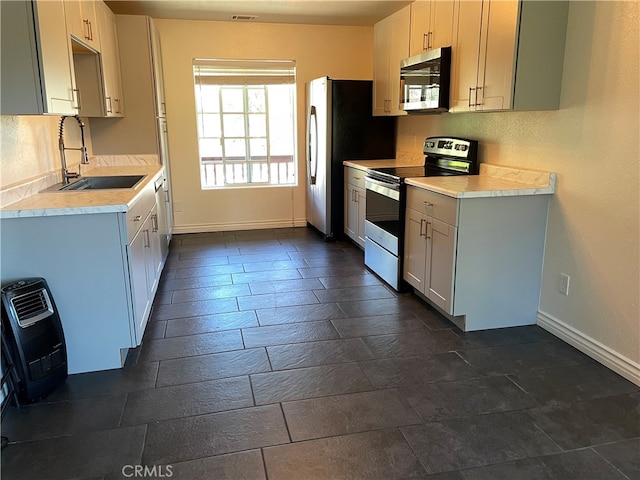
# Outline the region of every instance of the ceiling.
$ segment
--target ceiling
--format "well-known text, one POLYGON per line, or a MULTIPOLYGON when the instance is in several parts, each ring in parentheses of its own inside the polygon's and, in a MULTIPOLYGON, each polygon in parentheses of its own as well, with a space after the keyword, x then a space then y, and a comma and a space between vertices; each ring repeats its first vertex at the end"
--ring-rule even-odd
POLYGON ((115 14, 128 14, 147 15, 154 18, 171 19, 229 21, 248 22, 340 25, 370 26, 412 2, 410 1, 363 0, 256 0, 230 0, 226 1, 206 0, 105 0, 107 4, 115 14), (232 20, 232 15, 257 16, 255 20, 232 20))

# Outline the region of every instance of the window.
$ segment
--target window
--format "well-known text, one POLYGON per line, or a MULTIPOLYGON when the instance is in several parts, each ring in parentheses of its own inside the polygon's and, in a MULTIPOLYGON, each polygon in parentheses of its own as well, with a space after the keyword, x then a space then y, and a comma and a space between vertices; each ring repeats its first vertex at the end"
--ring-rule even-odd
POLYGON ((203 189, 233 186, 296 185, 295 122, 295 63, 290 61, 201 60, 197 58, 193 63, 198 131, 201 184, 203 189))

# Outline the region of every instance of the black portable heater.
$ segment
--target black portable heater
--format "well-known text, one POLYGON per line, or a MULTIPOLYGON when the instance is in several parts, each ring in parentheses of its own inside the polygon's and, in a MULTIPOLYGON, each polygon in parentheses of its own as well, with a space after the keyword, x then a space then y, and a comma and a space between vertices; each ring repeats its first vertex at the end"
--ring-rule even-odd
POLYGON ((41 278, 26 278, 2 286, 0 290, 2 302, 2 319, 7 337, 7 343, 15 368, 18 379, 17 386, 17 395, 19 403, 34 403, 45 397, 67 378, 68 373, 66 348, 62 326, 54 301, 45 279, 41 278))

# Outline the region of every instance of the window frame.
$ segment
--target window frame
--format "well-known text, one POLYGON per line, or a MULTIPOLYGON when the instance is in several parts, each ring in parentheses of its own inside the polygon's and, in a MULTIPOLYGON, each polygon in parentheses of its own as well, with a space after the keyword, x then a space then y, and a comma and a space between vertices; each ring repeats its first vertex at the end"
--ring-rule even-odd
POLYGON ((299 183, 297 149, 297 138, 295 61, 276 61, 212 60, 194 59, 193 66, 196 122, 197 126, 198 153, 201 190, 240 188, 296 187, 299 183), (270 89, 283 85, 287 86, 285 95, 289 98, 289 108, 284 115, 291 126, 290 137, 285 142, 287 152, 281 155, 273 155, 273 106, 270 106, 270 89), (242 94, 242 111, 225 110, 223 98, 225 90, 240 90, 242 94), (225 115, 242 115, 243 136, 225 133, 225 115), (203 156, 202 143, 208 140, 220 140, 220 157, 203 156), (264 117, 264 135, 252 135, 250 121, 252 115, 259 115, 264 117), (213 103, 215 112, 206 108, 203 96, 206 86, 211 86, 216 89, 217 101, 213 103), (216 131, 220 136, 205 136, 205 120, 208 115, 216 115, 218 124, 216 131), (244 159, 228 155, 227 141, 239 141, 243 144, 244 159), (250 106, 251 88, 263 91, 262 108, 254 112, 250 106), (258 154, 252 156, 252 140, 264 141, 264 155, 258 154), (242 180, 234 181, 236 175, 233 170, 239 167, 242 180), (206 68, 212 64, 217 68, 212 75, 206 68), (287 161, 274 161, 274 157, 284 157, 287 161), (264 175, 264 180, 255 178, 264 175), (215 178, 222 175, 222 181, 215 178), (230 73, 225 75, 227 66, 230 73), (247 72, 247 76, 237 74, 247 72), (274 63, 277 68, 272 70, 274 63), (282 68, 283 64, 289 68, 282 68), (204 66, 205 74, 201 70, 204 66))

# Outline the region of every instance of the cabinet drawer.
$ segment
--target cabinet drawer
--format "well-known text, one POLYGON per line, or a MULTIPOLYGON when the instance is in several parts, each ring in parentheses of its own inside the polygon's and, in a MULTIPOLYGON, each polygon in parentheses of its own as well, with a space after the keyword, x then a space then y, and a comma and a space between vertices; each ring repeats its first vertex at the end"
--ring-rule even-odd
POLYGON ((458 202, 456 198, 446 196, 435 192, 412 186, 407 186, 407 206, 417 211, 452 225, 457 225, 457 206, 458 202))
POLYGON ((345 181, 350 184, 359 187, 363 189, 365 188, 365 180, 364 182, 365 171, 350 167, 345 167, 345 181))
POLYGON ((153 183, 149 183, 144 189, 126 214, 126 219, 128 239, 128 243, 132 243, 131 242, 142 225, 155 204, 155 191, 153 187, 153 183))

